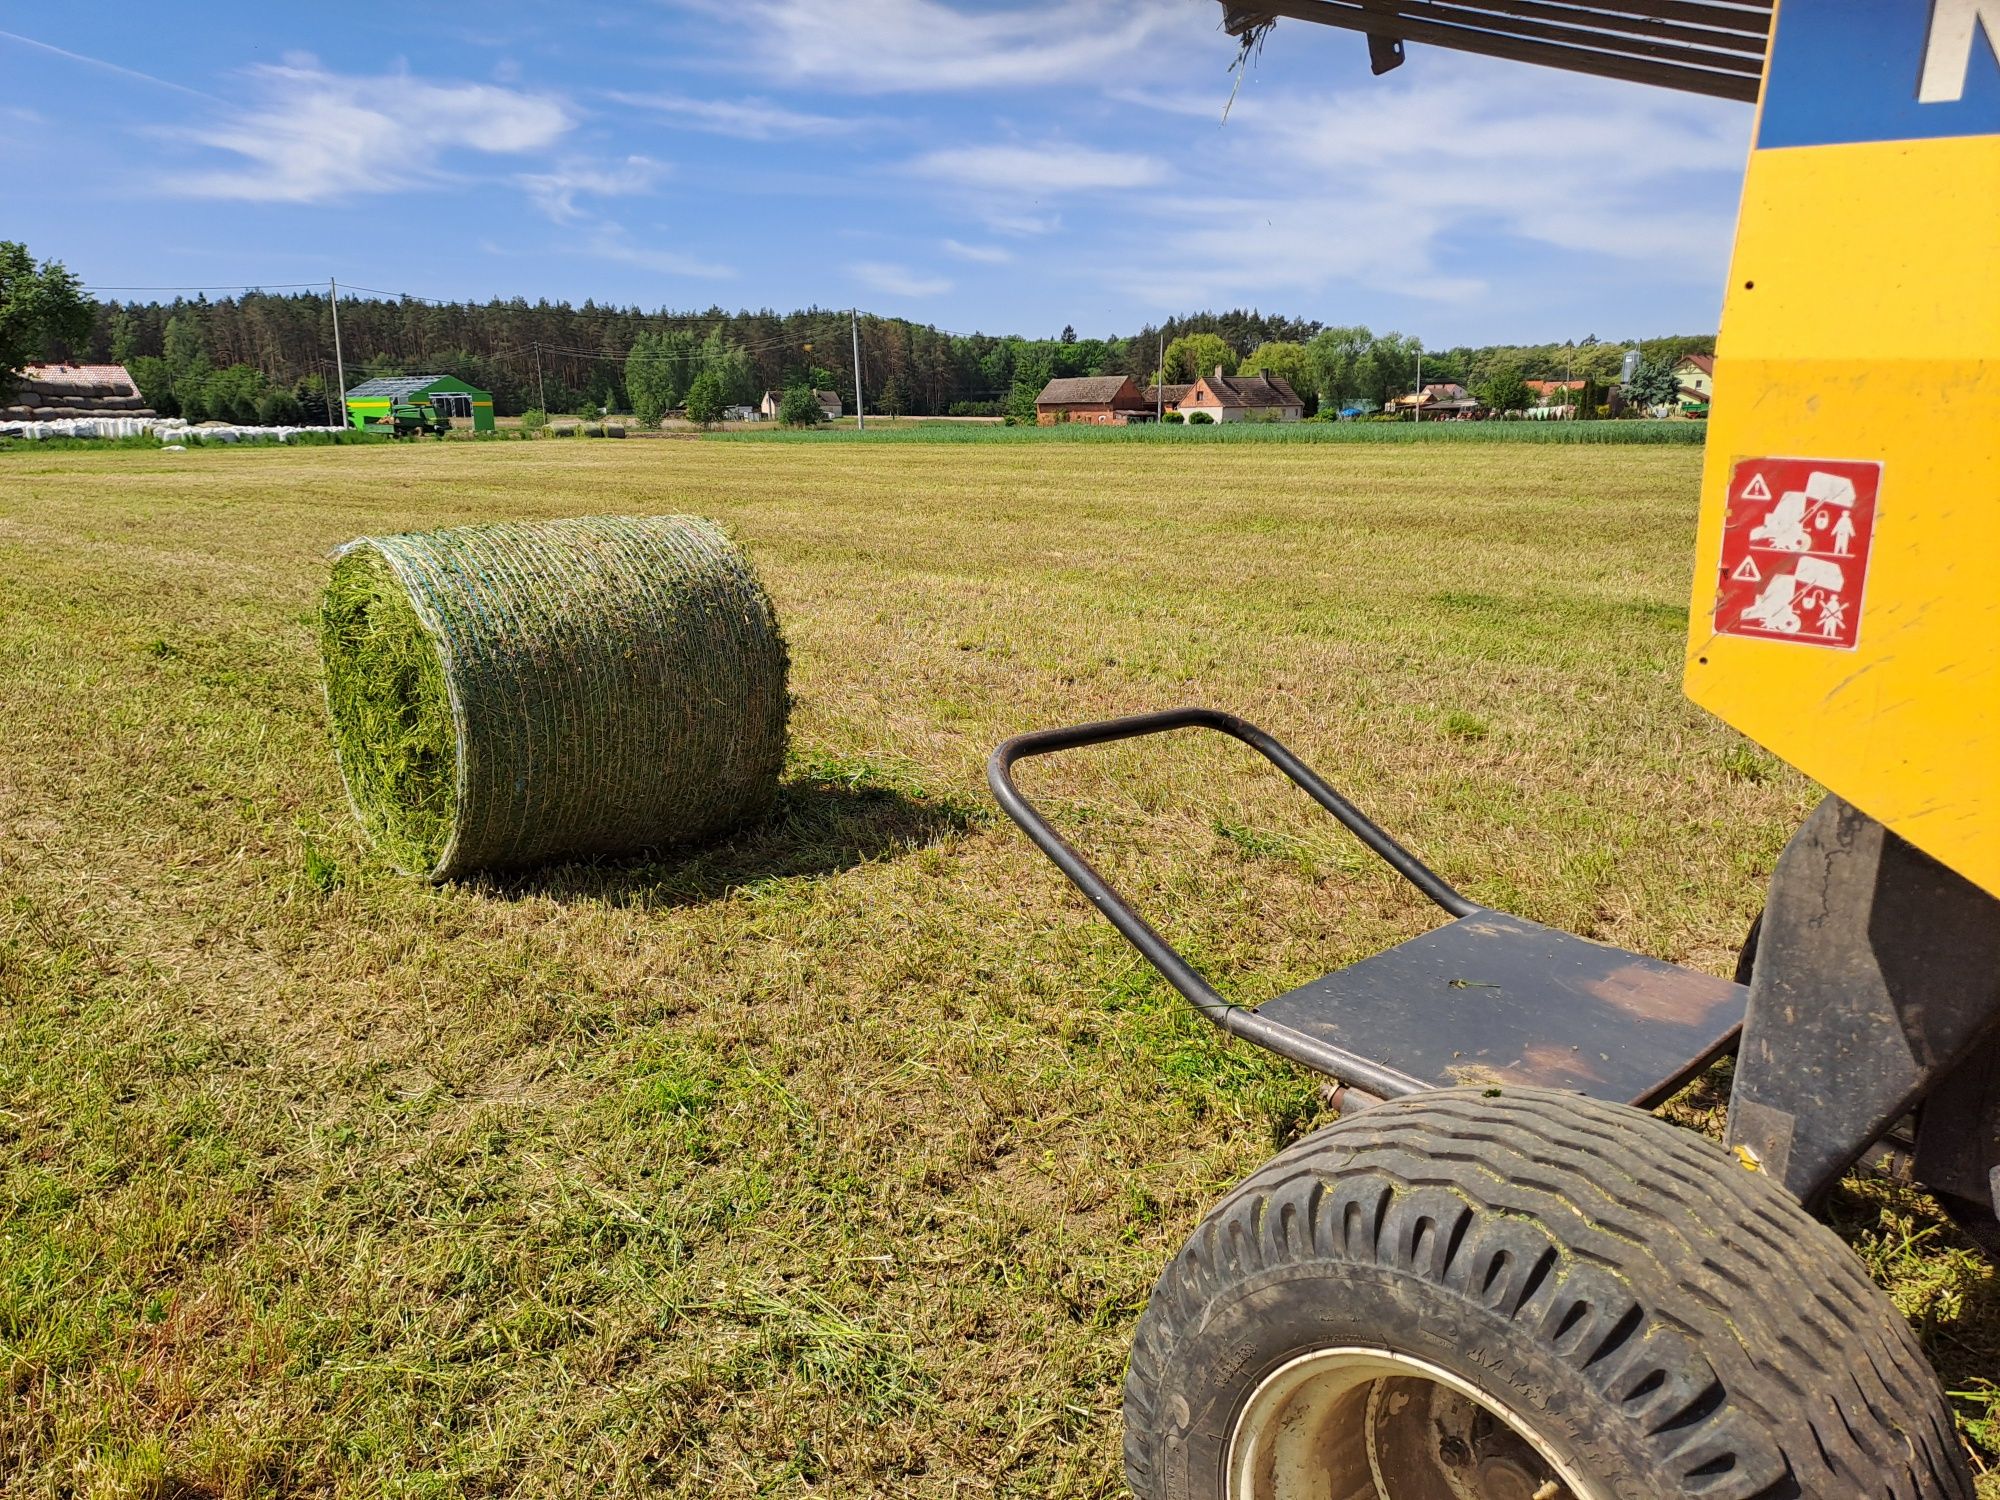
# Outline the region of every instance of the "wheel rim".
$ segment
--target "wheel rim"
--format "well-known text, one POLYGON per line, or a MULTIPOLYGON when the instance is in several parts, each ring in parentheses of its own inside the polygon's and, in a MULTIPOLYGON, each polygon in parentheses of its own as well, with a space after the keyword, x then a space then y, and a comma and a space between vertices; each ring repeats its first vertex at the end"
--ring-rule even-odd
POLYGON ((1387 1350, 1346 1346, 1301 1355, 1267 1376, 1252 1394, 1231 1432, 1228 1500, 1609 1500, 1609 1496, 1581 1476, 1557 1448, 1503 1402, 1425 1360, 1387 1350))

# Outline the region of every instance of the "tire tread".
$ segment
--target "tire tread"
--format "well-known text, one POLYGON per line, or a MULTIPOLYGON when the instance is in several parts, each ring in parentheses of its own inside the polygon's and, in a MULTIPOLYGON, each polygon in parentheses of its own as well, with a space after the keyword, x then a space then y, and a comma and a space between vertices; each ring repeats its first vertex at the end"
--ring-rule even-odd
POLYGON ((1937 1383, 1904 1322, 1847 1248, 1788 1195, 1708 1142, 1636 1110, 1547 1090, 1444 1090, 1382 1104, 1299 1141, 1250 1176, 1213 1211, 1162 1275, 1136 1334, 1126 1388, 1125 1466, 1140 1500, 1162 1497, 1158 1390, 1184 1330, 1198 1328, 1214 1302, 1247 1277, 1305 1260, 1378 1267, 1421 1280, 1531 1335, 1597 1390, 1680 1492, 1725 1500, 1966 1500, 1972 1480, 1937 1383))

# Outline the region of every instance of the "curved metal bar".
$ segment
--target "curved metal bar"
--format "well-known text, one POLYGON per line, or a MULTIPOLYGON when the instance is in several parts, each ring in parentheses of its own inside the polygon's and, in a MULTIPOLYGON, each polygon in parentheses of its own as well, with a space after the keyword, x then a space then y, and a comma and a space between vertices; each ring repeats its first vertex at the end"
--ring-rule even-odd
POLYGON ((1457 918, 1483 909, 1457 892, 1344 798, 1272 736, 1241 718, 1217 710, 1189 707, 1018 735, 997 746, 988 760, 988 783, 1000 806, 1154 968, 1213 1025, 1287 1058, 1386 1098, 1421 1091, 1433 1086, 1397 1070, 1298 1033, 1226 999, 1139 915, 1044 817, 1013 781, 1013 766, 1026 758, 1188 728, 1204 728, 1227 734, 1259 752, 1435 904, 1457 918))

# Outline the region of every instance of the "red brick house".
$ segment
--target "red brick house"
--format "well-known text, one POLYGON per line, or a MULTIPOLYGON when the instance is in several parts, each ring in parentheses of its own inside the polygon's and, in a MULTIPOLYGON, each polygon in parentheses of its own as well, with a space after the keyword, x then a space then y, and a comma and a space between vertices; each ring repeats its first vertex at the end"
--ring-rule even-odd
POLYGON ((1244 421, 1259 413, 1255 420, 1298 421, 1304 417, 1304 402, 1284 378, 1257 375, 1229 377, 1218 366, 1213 374, 1198 378, 1180 399, 1178 409, 1186 416, 1202 410, 1217 422, 1244 421))
POLYGON ((1125 425, 1129 420, 1149 418, 1155 409, 1128 376, 1094 376, 1051 379, 1036 399, 1037 425, 1052 425, 1069 422, 1098 425, 1125 425))

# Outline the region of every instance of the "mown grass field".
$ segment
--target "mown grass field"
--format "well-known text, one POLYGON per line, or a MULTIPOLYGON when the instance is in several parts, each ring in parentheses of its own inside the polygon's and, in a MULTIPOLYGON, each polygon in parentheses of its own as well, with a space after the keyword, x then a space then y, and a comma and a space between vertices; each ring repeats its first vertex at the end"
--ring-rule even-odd
POLYGON ((1706 423, 1696 421, 1636 420, 1570 422, 1527 420, 1400 422, 1233 422, 1225 424, 1157 424, 1150 421, 1120 426, 1100 426, 1084 422, 1011 426, 955 419, 870 419, 867 427, 857 428, 850 420, 796 430, 773 424, 746 424, 712 436, 729 441, 826 443, 830 441, 946 443, 1087 444, 1175 444, 1183 447, 1219 444, 1304 444, 1308 445, 1465 444, 1487 448, 1504 442, 1543 445, 1647 445, 1701 447, 1706 437, 1706 423))
MULTIPOLYGON (((982 757, 1015 729, 1198 700, 1243 712, 1277 731, 1474 898, 1672 959, 1727 973, 1772 861, 1814 790, 1682 700, 1677 681, 1699 450, 1554 446, 748 443, 695 441, 0 454, 0 1493, 27 1495, 1113 1496, 1125 1344, 1155 1274, 1215 1197, 1323 1114, 1312 1080, 1204 1030, 986 802, 982 757), (750 545, 789 630, 797 705, 786 793, 771 822, 706 852, 435 889, 395 877, 357 841, 328 747, 311 622, 330 547, 354 535, 499 517, 676 509, 722 518, 750 545)), ((1028 771, 1035 790, 1173 937, 1253 1001, 1422 928, 1416 899, 1283 792, 1246 751, 1191 740, 1028 771)), ((1916 1194, 1858 1182, 1841 1193, 1837 1222, 1912 1318, 1945 1375, 1982 1464, 2000 1463, 2000 1288, 1916 1194)))

